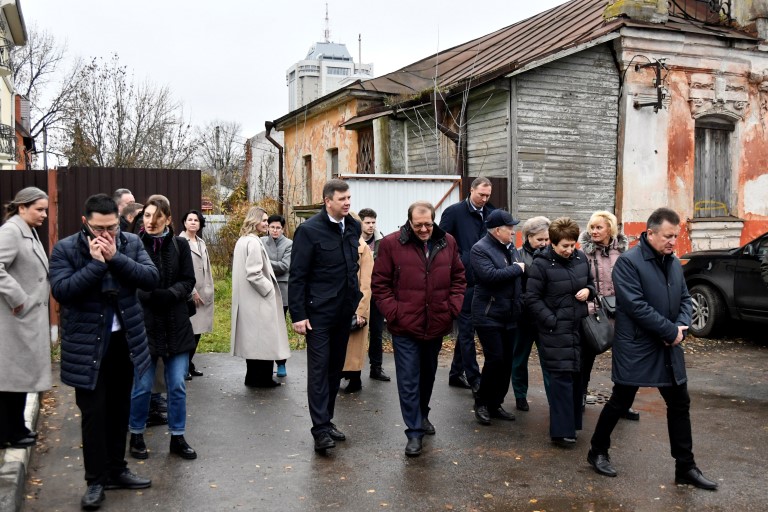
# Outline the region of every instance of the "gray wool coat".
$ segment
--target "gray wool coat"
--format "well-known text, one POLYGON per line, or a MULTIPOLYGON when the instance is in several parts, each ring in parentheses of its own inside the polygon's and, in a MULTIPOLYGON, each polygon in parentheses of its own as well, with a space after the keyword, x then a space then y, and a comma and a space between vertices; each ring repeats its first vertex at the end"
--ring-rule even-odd
POLYGON ((276 240, 269 235, 261 237, 262 243, 268 255, 282 295, 282 302, 284 307, 288 307, 288 283, 290 275, 290 264, 293 241, 282 235, 276 240))
POLYGON ((37 392, 51 389, 50 333, 48 308, 50 288, 48 278, 48 260, 42 245, 26 222, 17 215, 10 218, 0 229, 0 332, 0 391, 13 392, 37 392), (10 310, 23 304, 23 309, 15 317, 10 310))

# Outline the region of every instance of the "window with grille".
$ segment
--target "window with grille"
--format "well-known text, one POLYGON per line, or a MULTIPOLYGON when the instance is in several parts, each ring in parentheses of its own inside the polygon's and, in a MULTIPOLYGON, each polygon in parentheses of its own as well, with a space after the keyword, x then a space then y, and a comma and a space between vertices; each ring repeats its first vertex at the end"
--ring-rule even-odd
POLYGON ((357 131, 358 141, 357 170, 358 174, 375 174, 374 159, 374 140, 372 127, 368 128, 364 128, 357 131))

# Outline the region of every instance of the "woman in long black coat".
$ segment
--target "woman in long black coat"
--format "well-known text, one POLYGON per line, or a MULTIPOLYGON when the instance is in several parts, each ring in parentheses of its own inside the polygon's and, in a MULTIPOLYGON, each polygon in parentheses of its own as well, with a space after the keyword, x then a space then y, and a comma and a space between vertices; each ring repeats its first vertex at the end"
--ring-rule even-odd
POLYGON ((580 233, 578 225, 568 217, 553 220, 549 228, 551 245, 536 253, 528 275, 525 302, 529 312, 533 315, 538 329, 539 355, 542 365, 550 374, 549 406, 550 410, 550 433, 553 443, 561 447, 568 447, 576 444, 576 431, 582 428, 580 365, 580 324, 588 311, 586 301, 595 297, 594 281, 585 254, 575 246, 580 233))

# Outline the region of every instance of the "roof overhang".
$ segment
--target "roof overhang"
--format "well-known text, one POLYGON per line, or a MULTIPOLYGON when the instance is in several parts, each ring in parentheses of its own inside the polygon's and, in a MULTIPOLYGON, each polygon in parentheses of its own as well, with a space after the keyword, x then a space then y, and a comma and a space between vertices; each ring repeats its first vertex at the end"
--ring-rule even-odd
POLYGON ((563 58, 621 37, 619 31, 606 34, 590 41, 573 46, 556 52, 532 61, 525 64, 506 75, 507 78, 515 76, 546 64, 563 58))
POLYGON ((10 34, 14 44, 17 46, 24 46, 27 42, 27 31, 21 7, 17 2, 17 0, 0 0, 0 8, 2 9, 8 24, 10 34))
POLYGON ((394 109, 387 109, 380 112, 368 114, 366 115, 356 116, 343 123, 342 127, 349 130, 356 130, 369 124, 375 119, 394 114, 394 109))
POLYGON ((385 99, 387 95, 382 93, 375 93, 353 89, 349 86, 333 92, 295 110, 273 121, 276 130, 283 131, 287 127, 299 120, 303 121, 337 106, 353 100, 381 100, 385 99))

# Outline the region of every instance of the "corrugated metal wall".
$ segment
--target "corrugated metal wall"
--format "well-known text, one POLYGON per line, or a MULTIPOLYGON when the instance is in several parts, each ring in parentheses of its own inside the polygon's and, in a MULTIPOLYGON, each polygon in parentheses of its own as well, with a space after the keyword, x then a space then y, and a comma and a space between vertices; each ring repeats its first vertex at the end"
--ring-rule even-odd
POLYGON ((406 174, 455 174, 455 144, 438 130, 435 125, 434 108, 430 105, 423 108, 403 111, 400 115, 405 116, 404 123, 407 163, 406 174))
POLYGON ((509 91, 496 90, 470 99, 467 112, 467 125, 468 175, 472 177, 484 176, 489 177, 508 177, 509 165, 509 144, 507 135, 509 123, 509 91))
POLYGON ((443 210, 460 200, 460 176, 422 176, 416 177, 408 175, 341 175, 342 179, 348 182, 350 186, 352 210, 358 212, 364 208, 371 208, 377 212, 377 226, 381 233, 385 235, 397 230, 407 219, 407 208, 416 200, 425 200, 431 202, 436 208, 436 219, 438 223, 443 210))
POLYGON ((543 214, 553 219, 565 215, 575 219, 584 230, 590 214, 597 210, 614 211, 617 149, 619 75, 607 45, 601 45, 558 60, 517 76, 511 79, 511 125, 515 127, 511 143, 513 193, 510 206, 521 219, 543 214))
MULTIPOLYGON (((23 171, 12 169, 0 170, 0 205, 2 208, 2 213, 0 213, 0 225, 4 222, 3 219, 5 215, 5 207, 15 196, 18 192, 24 188, 34 186, 48 193, 48 176, 46 171, 40 170, 23 171)), ((49 240, 45 235, 49 230, 47 218, 38 230, 41 241, 47 253, 49 250, 49 240)))

